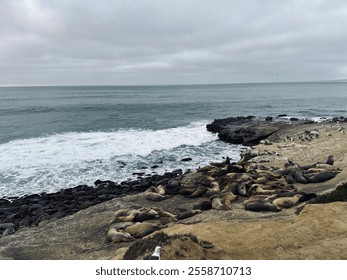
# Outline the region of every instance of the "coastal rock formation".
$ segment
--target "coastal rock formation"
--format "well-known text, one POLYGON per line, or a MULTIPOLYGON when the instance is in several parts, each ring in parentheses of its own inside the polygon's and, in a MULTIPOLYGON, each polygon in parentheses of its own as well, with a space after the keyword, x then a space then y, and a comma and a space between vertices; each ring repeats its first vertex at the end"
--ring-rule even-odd
POLYGON ((258 119, 252 116, 247 117, 232 117, 224 119, 216 119, 210 124, 206 126, 207 130, 218 134, 219 139, 228 143, 235 144, 241 144, 246 146, 257 145, 261 140, 265 139, 274 133, 291 125, 287 122, 279 121, 272 122, 268 117, 265 122, 261 119, 258 119))

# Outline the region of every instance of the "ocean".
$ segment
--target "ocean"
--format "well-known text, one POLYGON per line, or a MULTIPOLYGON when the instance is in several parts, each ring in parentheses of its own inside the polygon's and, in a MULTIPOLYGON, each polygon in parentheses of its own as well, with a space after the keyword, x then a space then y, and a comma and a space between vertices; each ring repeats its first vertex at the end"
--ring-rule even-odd
POLYGON ((306 118, 316 120, 338 116, 347 116, 347 82, 303 82, 301 83, 272 83, 250 84, 149 86, 82 86, 60 87, 0 87, 0 197, 10 197, 43 192, 55 192, 61 189, 82 184, 92 185, 98 179, 119 182, 137 178, 133 173, 159 174, 176 169, 193 169, 207 164, 212 161, 221 161, 227 156, 237 161, 243 146, 226 144, 218 140, 217 135, 206 131, 206 125, 215 119, 233 116, 275 116, 286 113, 290 117, 306 118), (192 161, 180 161, 188 156, 192 161))

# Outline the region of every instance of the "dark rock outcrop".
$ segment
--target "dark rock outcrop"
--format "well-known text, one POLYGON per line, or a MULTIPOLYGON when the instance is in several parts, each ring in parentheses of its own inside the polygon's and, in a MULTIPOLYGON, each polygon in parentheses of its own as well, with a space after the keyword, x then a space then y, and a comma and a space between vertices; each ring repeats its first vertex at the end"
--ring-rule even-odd
POLYGON ((274 133, 291 125, 287 122, 279 122, 281 121, 272 122, 269 118, 266 120, 258 119, 252 116, 246 117, 234 117, 223 119, 215 119, 212 123, 207 125, 207 130, 218 134, 219 139, 226 142, 233 144, 241 144, 246 146, 257 145, 261 140, 265 139, 274 133))

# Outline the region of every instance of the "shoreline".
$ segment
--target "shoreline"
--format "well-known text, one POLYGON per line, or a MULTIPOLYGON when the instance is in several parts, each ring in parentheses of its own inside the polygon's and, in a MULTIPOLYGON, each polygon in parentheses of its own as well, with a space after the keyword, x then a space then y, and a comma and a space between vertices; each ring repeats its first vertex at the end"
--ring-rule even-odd
MULTIPOLYGON (((313 192, 320 194, 331 191, 338 185, 346 181, 347 160, 344 156, 343 150, 343 144, 346 139, 340 137, 346 137, 341 133, 337 134, 337 123, 310 123, 296 124, 292 126, 283 128, 287 135, 289 133, 298 134, 310 128, 312 129, 318 125, 320 130, 324 130, 319 138, 307 142, 283 141, 283 131, 279 130, 266 137, 270 143, 258 144, 250 149, 259 151, 258 155, 254 158, 265 166, 281 167, 289 158, 303 164, 310 164, 314 162, 326 160, 326 158, 334 149, 341 150, 339 154, 334 153, 335 159, 335 164, 342 170, 338 175, 325 183, 323 188, 320 183, 302 184, 296 183, 297 189, 302 191, 313 192), (332 140, 341 144, 328 147, 332 140), (303 151, 298 153, 298 147, 303 151), (333 136, 326 136, 330 133, 333 136)), ((64 221, 74 223, 73 221, 79 217, 88 220, 87 216, 91 214, 95 214, 95 218, 92 223, 94 227, 98 228, 98 239, 94 242, 105 248, 124 248, 124 244, 105 243, 102 239, 106 236, 100 232, 107 227, 108 218, 102 222, 98 221, 97 214, 103 217, 110 216, 114 210, 131 204, 155 205, 161 207, 167 211, 171 211, 180 203, 188 208, 192 206, 192 201, 181 198, 175 198, 157 202, 151 202, 144 199, 142 193, 129 196, 123 196, 104 202, 96 204, 76 213, 57 220, 42 222, 38 227, 26 228, 21 228, 20 231, 13 236, 9 236, 0 239, 0 243, 7 245, 14 241, 14 236, 18 234, 30 235, 34 235, 38 233, 42 234, 56 227, 64 227, 64 221)), ((224 211, 216 210, 205 211, 198 215, 192 217, 179 224, 171 226, 163 230, 163 232, 172 233, 184 230, 184 224, 188 222, 192 224, 187 228, 195 228, 195 223, 205 224, 209 224, 214 218, 225 222, 250 221, 268 220, 272 221, 292 219, 295 215, 296 208, 289 209, 276 213, 249 212, 244 210, 242 204, 232 204, 232 216, 226 219, 224 211)), ((161 178, 168 181, 182 175, 177 173, 173 177, 161 178)), ((116 256, 107 250, 110 259, 116 256)), ((101 249, 99 257, 103 259, 105 256, 101 249)), ((98 182, 105 187, 110 182, 98 182)), ((75 236, 77 233, 68 232, 71 236, 75 236)), ((0 254, 9 257, 8 254, 4 254, 5 249, 0 254)), ((12 258, 22 258, 19 256, 13 255, 12 258)), ((201 198, 197 198, 195 202, 203 200, 201 198)), ((75 257, 80 258, 78 254, 70 257, 75 257)), ((52 256, 47 258, 52 258, 55 252, 51 252, 52 256)), ((26 247, 19 242, 17 245, 26 247)), ((57 253, 57 258, 63 257, 57 253)), ((91 231, 95 232, 95 228, 91 231)), ((54 248, 59 251, 60 249, 54 248)))

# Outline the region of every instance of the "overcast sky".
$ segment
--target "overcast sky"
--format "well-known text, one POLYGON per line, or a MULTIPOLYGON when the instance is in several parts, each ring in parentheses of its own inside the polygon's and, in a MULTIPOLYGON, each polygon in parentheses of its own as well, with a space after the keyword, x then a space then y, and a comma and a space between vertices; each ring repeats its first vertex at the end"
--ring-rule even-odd
POLYGON ((158 84, 271 82, 340 79, 347 78, 347 1, 343 0, 293 0, 289 1, 267 0, 112 0, 0 0, 0 85, 113 85, 158 84))

